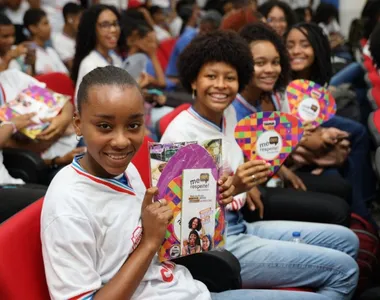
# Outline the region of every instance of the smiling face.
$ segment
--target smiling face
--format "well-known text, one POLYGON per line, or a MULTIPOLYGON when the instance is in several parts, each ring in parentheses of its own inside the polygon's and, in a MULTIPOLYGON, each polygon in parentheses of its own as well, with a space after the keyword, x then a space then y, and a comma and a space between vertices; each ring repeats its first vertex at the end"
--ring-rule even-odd
POLYGON ((192 222, 192 227, 191 225, 192 229, 196 229, 198 226, 198 220, 196 217, 192 222))
POLYGON ((112 50, 116 48, 120 35, 120 27, 118 19, 116 15, 112 11, 107 9, 101 12, 97 20, 96 27, 96 35, 97 39, 96 46, 108 50, 112 50))
POLYGON ((197 237, 196 234, 193 233, 189 235, 189 245, 191 246, 195 246, 196 244, 197 237))
POLYGON ((132 158, 140 147, 143 141, 145 132, 144 121, 144 102, 140 92, 135 86, 126 86, 122 87, 114 85, 96 85, 91 87, 88 92, 88 99, 83 103, 80 116, 77 113, 74 119, 74 123, 77 136, 82 134, 87 146, 87 151, 81 162, 82 167, 88 172, 94 176, 106 178, 114 177, 123 173, 126 169, 132 158))
POLYGON ((285 13, 280 7, 276 6, 274 6, 268 14, 267 18, 267 22, 280 36, 284 35, 286 31, 288 26, 285 13))
POLYGON ((252 54, 254 61, 254 75, 252 80, 252 84, 257 88, 263 91, 268 92, 273 91, 275 85, 281 73, 280 56, 275 47, 271 42, 267 41, 255 41, 250 44, 252 54))
POLYGON ((235 98, 239 87, 237 71, 231 66, 223 62, 214 62, 203 65, 196 79, 192 84, 192 88, 196 91, 197 96, 195 105, 200 112, 207 118, 213 119, 213 115, 216 113, 222 113, 232 102, 235 98))
POLYGON ((311 68, 311 67, 314 62, 315 56, 314 51, 310 43, 305 35, 298 29, 294 28, 289 33, 286 40, 286 46, 288 50, 290 58, 291 67, 292 71, 297 72, 302 72, 306 71, 311 68))
POLYGON ((202 248, 205 252, 206 251, 208 250, 210 246, 210 242, 207 236, 204 236, 202 239, 202 248))

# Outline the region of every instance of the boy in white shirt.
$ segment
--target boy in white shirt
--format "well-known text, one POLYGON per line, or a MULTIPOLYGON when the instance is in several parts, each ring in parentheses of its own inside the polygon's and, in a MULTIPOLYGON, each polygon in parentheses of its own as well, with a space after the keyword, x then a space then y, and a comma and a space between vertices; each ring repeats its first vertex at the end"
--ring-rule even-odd
POLYGON ((83 10, 81 6, 75 3, 68 2, 63 9, 63 15, 65 22, 65 24, 62 31, 52 35, 52 41, 54 49, 56 50, 60 58, 65 64, 70 71, 72 67, 73 60, 75 53, 76 37, 81 16, 83 10))
POLYGON ((9 1, 5 1, 6 5, 4 10, 4 14, 8 16, 12 22, 13 24, 22 25, 23 23, 23 17, 25 13, 30 7, 30 6, 27 0, 7 0, 9 1))
POLYGON ((27 11, 24 16, 24 25, 28 30, 31 36, 31 40, 34 44, 36 51, 36 57, 35 70, 36 74, 43 74, 55 72, 68 73, 68 71, 66 67, 59 57, 56 51, 51 47, 45 44, 50 40, 51 30, 50 24, 46 14, 42 9, 35 8, 35 9, 32 8, 27 11))
POLYGON ((16 31, 15 27, 10 19, 4 14, 0 13, 0 72, 11 68, 11 69, 15 68, 28 74, 34 76, 35 59, 36 61, 35 51, 30 48, 31 44, 27 42, 18 45, 14 45, 16 38, 16 31))

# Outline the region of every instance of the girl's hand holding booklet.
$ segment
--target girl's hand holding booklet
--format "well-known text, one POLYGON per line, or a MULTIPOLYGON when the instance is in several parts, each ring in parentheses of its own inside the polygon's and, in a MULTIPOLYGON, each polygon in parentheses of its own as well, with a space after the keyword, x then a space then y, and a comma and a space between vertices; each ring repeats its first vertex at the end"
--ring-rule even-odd
POLYGON ((166 144, 151 143, 149 147, 152 185, 158 187, 159 192, 156 200, 165 199, 173 211, 173 218, 167 229, 166 235, 158 254, 160 261, 170 260, 178 257, 207 251, 217 248, 222 248, 225 243, 225 216, 224 207, 219 205, 217 183, 221 169, 222 142, 219 138, 200 143, 194 142, 189 142, 166 144))
POLYGON ((19 131, 31 139, 35 139, 37 135, 41 133, 49 124, 41 121, 41 120, 51 118, 57 116, 63 107, 70 99, 70 97, 65 95, 53 92, 48 89, 33 85, 22 91, 17 98, 0 107, 0 121, 8 121, 17 116, 32 113, 36 113, 32 120, 34 124, 27 127, 19 131))

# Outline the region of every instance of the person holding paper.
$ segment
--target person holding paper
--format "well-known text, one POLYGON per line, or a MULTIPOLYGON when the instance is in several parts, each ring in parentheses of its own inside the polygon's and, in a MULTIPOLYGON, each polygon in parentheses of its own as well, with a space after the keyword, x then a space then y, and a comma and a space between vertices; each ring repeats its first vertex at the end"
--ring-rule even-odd
MULTIPOLYGON (((72 120, 73 112, 73 108, 71 103, 67 102, 62 109, 59 115, 53 118, 43 120, 50 123, 48 127, 38 135, 36 140, 31 140, 21 135, 16 137, 14 136, 7 140, 4 147, 13 148, 19 148, 29 150, 40 153, 46 164, 51 167, 51 175, 53 176, 59 168, 69 163, 74 156, 84 151, 86 148, 76 148, 78 141, 69 126, 72 120)), ((1 106, 17 98, 22 91, 32 85, 37 85, 45 88, 45 84, 26 74, 15 69, 0 72, 0 89, 3 93, 0 93, 0 106, 1 106)))
MULTIPOLYGON (((260 203, 264 208, 264 215, 266 219, 281 219, 314 222, 327 223, 349 226, 350 220, 350 208, 347 202, 349 202, 351 189, 342 177, 337 174, 318 176, 303 172, 291 171, 288 159, 278 172, 279 177, 284 181, 286 188, 268 188, 260 186, 250 192, 248 202, 252 201, 257 207, 260 203)), ((290 67, 284 44, 279 36, 268 25, 261 23, 246 25, 239 33, 249 44, 255 64, 253 78, 244 90, 238 95, 232 104, 236 111, 238 121, 254 113, 262 111, 281 111, 281 103, 279 93, 283 92, 289 82, 289 75, 290 67)), ((251 219, 255 218, 255 213, 249 205, 244 211, 245 217, 251 219)))
POLYGON ((317 293, 271 291, 279 294, 260 289, 261 295, 256 299, 296 299, 300 297, 304 300, 317 298, 324 299, 351 299, 356 288, 358 277, 358 267, 355 261, 358 249, 358 238, 351 230, 342 226, 326 224, 288 221, 268 221, 264 220, 248 224, 242 219, 241 208, 246 203, 247 195, 253 188, 267 180, 269 167, 262 161, 249 161, 244 163, 243 154, 234 137, 234 130, 237 123, 236 112, 231 104, 238 93, 251 81, 254 68, 252 53, 244 40, 234 32, 217 32, 196 37, 180 56, 178 68, 182 84, 188 91, 193 93, 195 98, 194 105, 181 113, 170 123, 162 137, 160 143, 168 143, 223 138, 223 156, 226 171, 229 168, 234 177, 235 195, 234 200, 227 208, 226 217, 228 224, 226 248, 234 254, 240 262, 243 287, 261 289, 289 286, 312 286, 317 293), (301 231, 305 244, 290 243, 293 231, 301 231))
MULTIPOLYGON (((336 170, 328 170, 328 167, 338 167, 343 176, 352 185, 352 203, 351 207, 354 212, 371 222, 377 227, 369 212, 368 205, 374 198, 376 186, 376 179, 371 164, 369 152, 370 148, 370 140, 366 128, 361 124, 352 120, 340 116, 336 116, 323 124, 320 128, 314 131, 314 138, 310 138, 304 147, 298 149, 299 157, 299 161, 306 165, 313 164, 319 166, 318 172, 336 172, 336 170), (314 154, 323 149, 333 149, 326 155, 320 158, 314 154)), ((292 27, 286 37, 286 46, 289 52, 293 78, 311 80, 321 85, 328 85, 332 75, 331 58, 329 45, 327 37, 324 33, 317 25, 304 23, 300 23, 292 27)))
MULTIPOLYGON (((43 205, 41 217, 41 235, 43 258, 48 286, 51 299, 105 299, 164 300, 168 299, 187 300, 248 300, 257 299, 328 300, 328 297, 311 293, 309 297, 303 297, 307 292, 296 295, 292 292, 278 291, 234 290, 219 293, 210 293, 204 284, 194 279, 185 267, 169 262, 159 263, 156 254, 163 240, 173 213, 164 199, 152 202, 158 191, 156 187, 146 189, 137 168, 130 162, 144 141, 144 101, 140 90, 134 79, 125 70, 112 66, 107 66, 96 69, 85 75, 79 87, 78 96, 78 111, 75 115, 74 121, 76 134, 83 137, 88 147, 86 154, 75 157, 71 165, 61 170, 49 186, 43 205), (280 295, 290 295, 286 299, 280 295)), ((229 204, 232 200, 233 187, 231 177, 223 176, 218 181, 222 203, 229 204)))

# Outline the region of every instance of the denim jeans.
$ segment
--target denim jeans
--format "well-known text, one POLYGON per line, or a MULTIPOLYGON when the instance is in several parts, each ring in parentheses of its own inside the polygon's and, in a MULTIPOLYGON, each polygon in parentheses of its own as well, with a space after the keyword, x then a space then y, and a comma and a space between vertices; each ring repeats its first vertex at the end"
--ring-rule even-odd
MULTIPOLYGON (((339 225, 288 221, 261 221, 253 223, 244 223, 245 230, 240 233, 227 236, 226 248, 237 257, 241 265, 241 272, 243 288, 250 289, 268 289, 288 287, 305 287, 312 288, 317 294, 303 293, 292 291, 257 291, 242 293, 245 297, 240 298, 231 292, 231 298, 224 298, 222 294, 213 296, 213 299, 301 299, 334 299, 338 300, 351 299, 356 287, 358 279, 358 267, 354 259, 357 255, 359 244, 358 238, 351 230, 339 225), (290 242, 294 231, 300 231, 304 244, 290 242)), ((228 231, 237 232, 232 228, 228 227, 228 231)), ((241 228, 239 223, 231 226, 241 228)))
POLYGON ((372 167, 370 157, 370 141, 369 136, 365 127, 359 123, 349 119, 337 116, 322 124, 323 127, 334 127, 350 133, 351 152, 350 153, 347 161, 341 170, 343 177, 352 185, 352 203, 351 207, 353 212, 358 214, 368 220, 370 219, 370 213, 367 207, 367 203, 374 198, 376 186, 376 179, 372 167))
POLYGON ((360 82, 358 81, 364 82, 364 79, 365 71, 361 65, 362 64, 356 63, 358 62, 353 62, 341 70, 332 77, 330 81, 330 85, 337 86, 346 83, 354 84, 360 82))

